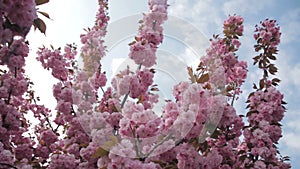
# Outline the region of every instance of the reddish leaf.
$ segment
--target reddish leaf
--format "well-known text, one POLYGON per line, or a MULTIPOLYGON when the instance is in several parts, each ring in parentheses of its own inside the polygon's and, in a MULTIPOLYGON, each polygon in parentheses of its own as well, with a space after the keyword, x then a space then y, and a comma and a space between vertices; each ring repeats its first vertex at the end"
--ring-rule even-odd
POLYGON ((203 62, 200 62, 196 70, 198 71, 204 68, 203 62))
POLYGON ((40 31, 41 32, 45 34, 46 30, 46 25, 42 19, 38 18, 34 20, 34 27, 39 29, 40 31))
POLYGON ((139 96, 138 103, 142 103, 144 100, 144 95, 143 94, 139 96))
POLYGON ((202 68, 204 66, 203 62, 200 62, 198 66, 200 68, 202 68))
POLYGON ((276 66, 274 64, 270 64, 269 67, 269 72, 274 75, 277 71, 278 70, 276 66))
POLYGON ((96 158, 104 156, 109 154, 109 152, 110 148, 118 144, 119 142, 118 138, 115 136, 111 136, 109 137, 110 139, 108 141, 104 142, 104 144, 98 148, 94 154, 92 154, 92 158, 96 158))
POLYGON ((128 44, 130 46, 135 44, 137 42, 135 41, 132 42, 128 44))
POLYGON ((68 69, 68 71, 72 76, 74 74, 74 70, 70 69, 68 69))
POLYGON ((261 79, 259 83, 260 89, 263 89, 265 85, 264 79, 261 79))
POLYGON ((150 72, 154 74, 155 73, 156 73, 155 69, 153 67, 151 70, 150 68, 150 72))
POLYGON ((194 84, 196 81, 196 79, 193 73, 193 71, 191 67, 187 67, 188 73, 190 77, 190 79, 194 84))
POLYGON ((253 95, 254 97, 254 92, 251 92, 249 95, 247 100, 249 100, 253 95))
POLYGON ((273 82, 275 82, 279 83, 281 80, 277 78, 272 79, 273 82))
POLYGON ((256 65, 257 63, 257 61, 254 61, 253 65, 256 65))
POLYGON ((210 137, 213 138, 217 139, 220 134, 221 133, 217 130, 215 130, 211 135, 210 137))
POLYGON ((155 87, 154 87, 149 90, 153 91, 159 91, 159 89, 155 87))
POLYGON ((227 93, 228 92, 234 90, 234 86, 232 85, 228 85, 226 88, 227 93))
POLYGON ((154 160, 151 162, 158 164, 162 167, 166 165, 163 161, 159 160, 154 160))
POLYGON ((256 110, 250 110, 246 115, 246 117, 248 117, 252 114, 254 113, 258 113, 258 111, 256 110))
POLYGON ((268 71, 266 70, 264 70, 264 76, 265 74, 267 78, 268 76, 268 71))
POLYGON ((48 13, 40 11, 37 12, 48 18, 49 19, 51 19, 48 13))
POLYGON ((259 56, 255 56, 253 59, 256 61, 258 61, 259 60, 261 56, 257 55, 259 56))
POLYGON ((256 89, 254 90, 258 89, 256 85, 257 84, 253 84, 253 89, 256 89))
POLYGON ((277 86, 279 84, 275 82, 272 82, 273 87, 274 86, 277 86))
POLYGON ((211 89, 211 85, 208 83, 202 88, 210 90, 211 89))
POLYGON ((273 55, 269 55, 268 58, 272 60, 276 60, 276 57, 273 55))
POLYGON ((280 81, 281 80, 277 78, 273 78, 275 79, 272 79, 272 85, 277 86, 280 81))
POLYGON ((199 83, 204 83, 208 81, 209 80, 209 76, 206 72, 206 74, 202 74, 201 77, 196 81, 199 83))
POLYGON ((40 5, 44 4, 49 2, 49 0, 35 0, 35 2, 37 6, 40 5))

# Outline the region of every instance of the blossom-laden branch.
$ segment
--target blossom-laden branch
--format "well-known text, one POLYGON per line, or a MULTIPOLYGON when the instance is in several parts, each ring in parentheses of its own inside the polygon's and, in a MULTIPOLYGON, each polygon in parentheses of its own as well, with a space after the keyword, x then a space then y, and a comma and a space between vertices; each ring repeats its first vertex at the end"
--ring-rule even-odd
POLYGON ((280 27, 277 25, 275 20, 266 19, 265 21, 261 22, 260 26, 256 25, 256 28, 254 37, 257 43, 254 47, 256 52, 263 51, 254 58, 254 65, 258 63, 258 67, 263 70, 263 76, 259 83, 259 87, 254 84, 255 91, 250 94, 247 101, 249 110, 246 116, 247 116, 249 125, 244 127, 244 141, 241 145, 240 155, 243 162, 244 167, 269 168, 277 167, 280 168, 291 168, 290 164, 284 162, 290 158, 288 157, 279 157, 279 152, 276 145, 282 136, 282 131, 280 122, 284 115, 285 109, 284 105, 286 104, 283 100, 283 95, 276 88, 276 87, 280 81, 277 77, 268 81, 269 73, 275 75, 277 68, 270 60, 276 60, 276 55, 278 52, 277 47, 280 42, 280 27))
POLYGON ((241 92, 240 88, 246 79, 247 71, 247 63, 239 60, 236 53, 241 44, 239 37, 243 35, 243 18, 235 15, 229 17, 223 24, 224 36, 215 35, 211 41, 211 45, 195 71, 191 68, 187 69, 192 82, 181 82, 173 87, 174 101, 168 101, 162 109, 162 113, 159 117, 153 109, 158 100, 157 87, 153 81, 155 70, 151 67, 156 64, 156 50, 163 40, 163 29, 162 24, 167 20, 167 0, 148 0, 149 12, 144 14, 138 34, 130 45, 129 57, 139 66, 134 72, 128 68, 122 71, 112 79, 112 87, 106 87, 107 79, 100 63, 105 54, 104 38, 109 21, 107 0, 99 0, 99 7, 94 27, 86 29, 86 33, 80 36, 83 45, 80 55, 84 63, 81 69, 74 60, 77 53, 76 45, 67 45, 64 50, 41 48, 38 52, 38 60, 59 82, 53 86, 53 94, 57 102, 56 115, 44 106, 37 104, 31 81, 25 74, 25 58, 28 54, 29 50, 25 37, 32 24, 37 18, 35 6, 49 1, 45 0, 26 0, 15 2, 13 7, 13 1, 1 1, 0 48, 0 136, 0 168, 91 168, 178 168, 182 169, 207 168, 291 168, 285 161, 288 157, 279 158, 277 143, 281 136, 280 122, 285 112, 283 96, 275 87, 281 81, 276 78, 269 80, 269 74, 275 75, 277 69, 272 60, 276 60, 277 46, 280 41, 280 30, 275 20, 266 20, 256 27, 255 36, 257 43, 254 47, 257 52, 262 52, 253 59, 263 71, 263 77, 248 98, 247 126, 243 123, 242 115, 238 115, 233 106, 234 101, 241 92), (24 116, 30 112, 39 122, 38 126, 30 124, 24 116), (243 133, 244 141, 240 144, 239 139, 243 133), (19 7, 15 13, 11 12, 14 7, 19 7), (34 127, 33 134, 29 131, 34 127), (102 95, 97 92, 102 89, 102 95), (57 116, 52 120, 53 115, 57 116))

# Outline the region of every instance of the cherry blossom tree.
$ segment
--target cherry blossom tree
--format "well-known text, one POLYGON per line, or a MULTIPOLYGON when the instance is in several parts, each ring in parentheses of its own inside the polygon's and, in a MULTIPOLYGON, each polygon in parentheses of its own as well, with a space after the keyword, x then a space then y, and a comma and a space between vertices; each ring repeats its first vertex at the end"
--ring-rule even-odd
POLYGON ((107 0, 99 0, 95 25, 91 28, 86 29, 84 34, 80 35, 82 46, 80 52, 74 44, 68 44, 64 48, 44 47, 39 48, 37 60, 59 81, 53 87, 53 95, 57 102, 55 111, 48 109, 32 89, 33 83, 27 75, 24 68, 29 51, 30 43, 25 38, 32 25, 45 34, 46 28, 44 22, 38 17, 38 13, 49 18, 48 13, 37 11, 36 6, 47 3, 47 0, 0 0, 0 71, 0 169, 14 168, 27 169, 33 168, 66 169, 82 169, 155 168, 206 169, 253 168, 284 169, 292 167, 286 162, 290 158, 281 156, 277 147, 279 140, 282 136, 281 124, 285 111, 283 96, 276 88, 280 81, 276 76, 277 69, 274 63, 277 53, 281 34, 280 29, 275 20, 266 19, 256 26, 254 37, 256 41, 254 48, 258 54, 253 59, 263 73, 263 77, 253 87, 253 91, 246 100, 248 113, 237 112, 233 104, 242 92, 241 88, 247 77, 247 62, 239 60, 237 53, 241 45, 239 37, 243 36, 243 17, 235 15, 230 16, 223 22, 223 35, 214 35, 204 57, 200 58, 198 68, 187 67, 187 75, 191 81, 183 81, 173 86, 174 101, 168 100, 160 113, 155 112, 154 106, 158 101, 159 96, 157 92, 159 88, 153 81, 156 71, 153 67, 157 61, 156 52, 164 37, 162 24, 168 19, 167 11, 168 7, 167 0, 148 0, 149 11, 143 15, 138 32, 130 46, 129 58, 137 65, 137 70, 132 70, 129 66, 112 78, 110 86, 100 61, 106 54, 104 39, 109 21, 107 0), (33 113, 33 118, 39 122, 34 126, 26 116, 33 113), (81 68, 75 58, 79 52, 84 65, 81 68))

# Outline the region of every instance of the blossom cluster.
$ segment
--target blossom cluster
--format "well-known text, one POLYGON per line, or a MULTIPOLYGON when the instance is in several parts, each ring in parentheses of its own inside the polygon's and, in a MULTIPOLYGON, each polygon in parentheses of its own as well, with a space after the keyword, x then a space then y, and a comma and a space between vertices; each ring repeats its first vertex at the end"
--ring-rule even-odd
POLYGON ((141 25, 139 30, 139 34, 135 39, 130 45, 130 52, 129 57, 134 60, 135 64, 146 66, 144 67, 149 67, 153 66, 156 62, 156 58, 155 54, 157 46, 161 43, 163 39, 163 35, 162 31, 163 31, 162 25, 167 18, 167 2, 166 0, 158 1, 154 1, 150 0, 149 3, 149 13, 144 14, 144 17, 142 21, 142 25, 141 25))
POLYGON ((243 133, 245 142, 241 143, 247 146, 242 146, 242 155, 251 157, 248 159, 243 161, 245 167, 266 168, 290 168, 290 164, 284 163, 278 156, 278 152, 276 145, 282 136, 282 131, 280 121, 283 119, 285 110, 283 96, 275 87, 279 81, 279 79, 268 80, 268 71, 275 75, 276 71, 274 70, 275 66, 273 68, 267 69, 271 65, 269 59, 276 60, 275 54, 277 54, 277 46, 280 41, 280 36, 279 27, 275 25, 276 21, 267 19, 261 23, 261 25, 256 27, 254 38, 258 41, 254 48, 258 52, 263 49, 262 53, 256 58, 254 58, 255 62, 259 61, 259 67, 264 71, 264 75, 260 82, 259 88, 255 85, 254 87, 256 91, 250 94, 247 102, 248 104, 249 111, 246 116, 247 116, 249 124, 245 129, 243 133), (249 154, 245 154, 245 152, 249 152, 249 154))
MULTIPOLYGON (((282 103, 284 103, 283 96, 276 88, 272 86, 264 91, 258 91, 254 92, 252 96, 248 99, 250 110, 247 115, 248 116, 249 126, 245 129, 243 133, 244 137, 244 141, 247 146, 242 148, 243 152, 246 150, 250 151, 250 157, 254 159, 255 163, 263 163, 264 168, 270 167, 289 168, 289 164, 283 163, 277 156, 277 150, 275 146, 278 142, 282 135, 282 131, 280 122, 284 115, 285 109, 282 103)), ((251 166, 253 165, 251 161, 245 160, 244 163, 245 166, 251 166)))
POLYGON ((121 96, 126 94, 130 94, 128 95, 133 98, 137 98, 148 91, 148 89, 153 82, 154 72, 148 69, 141 70, 137 70, 135 74, 131 73, 127 68, 126 70, 122 71, 117 77, 112 80, 112 85, 115 90, 118 91, 117 95, 121 96))
POLYGON ((243 32, 243 18, 239 16, 234 15, 229 17, 228 19, 224 21, 224 31, 225 38, 221 38, 217 35, 211 42, 211 46, 207 51, 207 55, 201 59, 201 63, 199 68, 202 69, 202 67, 209 72, 209 82, 214 85, 215 89, 224 90, 227 86, 227 92, 233 89, 235 94, 240 94, 240 87, 246 79, 247 75, 247 63, 244 61, 239 61, 237 56, 235 52, 239 49, 241 43, 239 40, 239 36, 242 36, 243 32))
POLYGON ((76 48, 71 46, 72 45, 68 45, 64 48, 64 52, 65 52, 62 56, 60 48, 53 51, 49 50, 51 49, 44 48, 40 48, 40 49, 37 53, 38 55, 37 60, 41 62, 43 67, 48 70, 51 69, 52 69, 52 75, 56 78, 63 81, 66 81, 68 77, 68 72, 69 72, 68 68, 70 68, 72 63, 71 62, 72 58, 73 60, 76 53, 76 48))
POLYGON ((81 40, 83 44, 81 51, 81 57, 83 58, 84 64, 82 69, 78 69, 76 63, 72 62, 76 53, 76 48, 70 45, 66 46, 64 54, 60 54, 60 50, 54 50, 54 51, 44 48, 41 52, 37 53, 40 55, 39 59, 46 70, 47 69, 52 69, 52 75, 61 81, 53 86, 53 94, 57 101, 57 114, 54 121, 58 127, 63 126, 66 130, 66 138, 62 140, 58 140, 55 144, 56 148, 51 150, 55 154, 50 156, 51 160, 49 164, 49 168, 92 168, 96 166, 98 160, 93 155, 99 147, 103 146, 103 143, 106 139, 105 130, 112 134, 109 125, 100 126, 107 123, 105 122, 111 120, 109 113, 97 114, 92 114, 92 109, 97 100, 97 90, 105 86, 107 80, 104 72, 101 72, 101 67, 99 61, 105 54, 105 49, 102 38, 106 33, 107 22, 109 18, 106 14, 106 1, 99 1, 100 8, 97 15, 95 27, 86 30, 86 34, 81 35, 81 40), (61 65, 65 69, 59 69, 61 65), (52 64, 55 62, 61 62, 57 64, 52 64), (103 141, 99 141, 102 137, 103 141))
POLYGON ((277 25, 276 27, 276 20, 272 20, 266 19, 265 21, 261 22, 261 26, 260 28, 257 24, 256 27, 256 31, 255 29, 256 34, 254 34, 254 36, 255 40, 259 40, 261 44, 265 45, 269 45, 272 47, 273 47, 277 46, 280 42, 280 35, 281 37, 280 29, 277 25))
POLYGON ((25 66, 25 59, 28 55, 29 49, 28 44, 23 40, 25 39, 20 39, 12 41, 10 46, 4 46, 0 48, 1 55, 0 56, 1 62, 0 60, 0 65, 5 65, 7 66, 9 70, 13 71, 16 69, 20 70, 21 69, 25 66))
POLYGON ((17 35, 24 36, 28 33, 33 23, 34 19, 36 19, 37 18, 36 5, 34 0, 24 0, 20 1, 16 0, 9 1, 1 0, 0 3, 0 44, 11 43, 13 39, 13 37, 17 35))
POLYGON ((84 34, 80 35, 81 41, 83 45, 81 49, 81 56, 84 62, 84 71, 90 76, 91 76, 96 72, 98 71, 100 65, 99 60, 105 56, 105 49, 103 37, 106 35, 106 29, 110 18, 107 14, 107 10, 108 6, 107 2, 99 0, 99 7, 98 12, 96 16, 96 21, 95 25, 91 30, 90 28, 86 30, 86 34, 84 34))
POLYGON ((27 101, 22 96, 27 93, 30 84, 29 80, 24 73, 25 59, 27 56, 29 51, 28 42, 25 41, 25 37, 29 30, 36 16, 35 3, 33 0, 27 0, 23 1, 0 1, 0 64, 1 68, 0 77, 0 136, 1 134, 0 143, 0 168, 9 168, 14 166, 17 161, 18 168, 29 166, 27 164, 31 159, 32 154, 34 153, 32 148, 33 144, 29 137, 25 138, 23 134, 28 131, 28 124, 24 116, 24 110, 26 110, 27 101), (16 36, 23 36, 18 38, 13 38, 16 36))

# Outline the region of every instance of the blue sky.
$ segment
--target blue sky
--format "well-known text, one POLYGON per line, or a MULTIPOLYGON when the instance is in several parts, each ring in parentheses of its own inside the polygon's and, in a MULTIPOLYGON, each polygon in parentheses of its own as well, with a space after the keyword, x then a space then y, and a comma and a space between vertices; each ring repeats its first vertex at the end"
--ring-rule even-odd
MULTIPOLYGON (((223 20, 230 14, 242 15, 245 20, 245 36, 241 38, 242 44, 241 49, 238 53, 241 59, 247 60, 250 66, 250 71, 248 75, 248 81, 244 88, 244 95, 242 95, 240 101, 236 103, 237 108, 241 114, 245 113, 243 102, 251 90, 251 85, 262 75, 252 65, 252 58, 255 54, 252 47, 255 42, 252 37, 255 25, 266 18, 276 19, 281 27, 282 35, 277 64, 279 71, 278 75, 282 81, 279 86, 280 90, 285 94, 285 99, 288 103, 286 115, 283 121, 283 131, 284 136, 280 142, 280 150, 283 155, 290 155, 292 162, 292 168, 300 168, 300 163, 298 159, 300 158, 300 112, 298 107, 300 98, 300 60, 298 54, 298 50, 300 42, 300 1, 296 0, 230 0, 226 1, 220 0, 170 0, 169 15, 179 20, 182 19, 186 24, 178 24, 176 28, 180 30, 185 30, 184 38, 186 38, 185 44, 181 43, 183 40, 175 39, 181 37, 178 32, 172 32, 172 22, 166 29, 168 36, 161 47, 159 52, 161 56, 172 56, 177 57, 184 62, 180 65, 194 65, 195 58, 199 57, 204 55, 204 49, 209 45, 208 40, 212 35, 221 33, 223 20), (200 36, 195 36, 195 32, 201 32, 200 36), (186 56, 191 59, 189 61, 186 56)), ((32 78, 36 85, 36 89, 44 102, 48 105, 55 105, 55 101, 50 92, 43 92, 52 88, 53 80, 49 80, 50 73, 43 70, 39 64, 34 60, 36 50, 39 46, 52 44, 56 47, 62 46, 66 43, 75 43, 79 44, 79 34, 83 33, 83 29, 93 25, 95 15, 97 8, 97 0, 66 0, 62 1, 58 0, 51 0, 51 2, 45 5, 40 7, 41 10, 49 13, 52 19, 47 21, 47 32, 46 37, 37 32, 31 32, 28 37, 30 41, 31 49, 31 59, 28 59, 28 73, 33 75, 32 78)), ((128 54, 128 49, 126 45, 136 33, 138 26, 138 21, 134 19, 142 17, 141 13, 147 11, 147 0, 111 0, 110 7, 111 25, 119 23, 112 27, 114 31, 123 32, 127 34, 119 35, 110 32, 109 36, 123 37, 121 41, 115 43, 115 46, 110 49, 107 58, 108 63, 113 58, 116 63, 114 70, 118 68, 118 63, 121 63, 128 54), (121 27, 117 27, 123 22, 117 23, 124 20, 127 24, 121 27)), ((172 83, 183 79, 181 73, 175 73, 172 83)), ((167 91, 162 95, 170 95, 167 91)), ((169 71, 173 72, 171 66, 169 71)), ((161 72, 162 77, 165 74, 161 72)))

